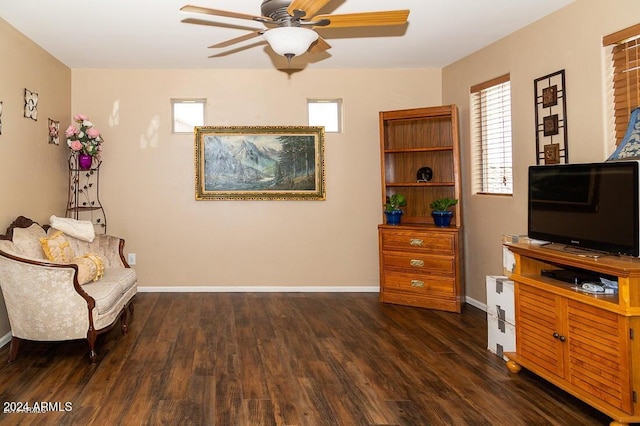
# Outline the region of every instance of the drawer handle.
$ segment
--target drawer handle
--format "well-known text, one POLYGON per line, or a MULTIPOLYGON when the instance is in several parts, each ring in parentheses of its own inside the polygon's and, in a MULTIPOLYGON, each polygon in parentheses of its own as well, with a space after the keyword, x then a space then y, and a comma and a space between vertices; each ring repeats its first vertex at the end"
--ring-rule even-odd
POLYGON ((424 281, 418 280, 411 280, 411 286, 414 287, 424 287, 424 281))
POLYGON ((410 265, 412 266, 419 267, 423 267, 424 265, 424 261, 422 260, 415 259, 411 259, 410 261, 410 265))
POLYGON ((421 239, 410 239, 410 244, 411 246, 415 246, 422 247, 423 245, 423 240, 421 239))

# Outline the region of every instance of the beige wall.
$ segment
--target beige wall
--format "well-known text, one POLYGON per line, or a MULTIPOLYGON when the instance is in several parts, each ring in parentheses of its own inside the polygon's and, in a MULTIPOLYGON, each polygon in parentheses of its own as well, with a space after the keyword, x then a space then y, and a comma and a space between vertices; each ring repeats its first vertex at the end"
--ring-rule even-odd
POLYGON ((442 91, 440 69, 387 70, 307 70, 290 75, 275 70, 72 70, 72 113, 86 113, 103 133, 105 140, 100 180, 100 198, 106 212, 109 233, 127 238, 126 252, 136 252, 139 286, 155 287, 226 286, 234 287, 287 286, 370 286, 375 288, 379 285, 377 227, 381 220, 378 112, 384 110, 440 105, 442 91), (207 98, 206 125, 222 126, 307 125, 306 98, 342 98, 344 109, 344 134, 326 134, 325 147, 327 201, 194 201, 194 143, 192 135, 170 134, 170 98, 207 98))
MULTIPOLYGON (((0 137, 1 179, 0 230, 7 226, 16 215, 24 214, 44 223, 50 214, 62 214, 66 200, 66 148, 47 145, 46 118, 59 119, 64 130, 72 114, 87 113, 105 136, 100 198, 106 210, 110 233, 127 238, 126 252, 137 252, 140 285, 149 287, 246 286, 378 286, 377 225, 381 219, 377 112, 385 110, 454 103, 460 107, 468 297, 484 302, 484 276, 501 272, 501 236, 505 233, 526 233, 526 168, 535 162, 535 138, 533 118, 533 79, 561 69, 566 69, 570 162, 603 160, 614 147, 606 141, 606 96, 601 36, 636 23, 635 0, 618 0, 604 4, 601 0, 578 0, 570 6, 442 70, 307 70, 289 75, 273 70, 70 70, 0 20, 0 56, 11 59, 10 66, 0 66, 0 100, 4 102, 3 131, 0 137), (193 137, 170 134, 169 101, 173 97, 206 97, 208 125, 306 125, 306 98, 344 98, 345 133, 326 135, 326 202, 194 201, 193 137), (513 197, 483 197, 470 194, 468 87, 507 72, 511 72, 515 181, 513 197), (24 87, 40 93, 38 122, 22 117, 24 87)), ((4 310, 0 308, 0 336, 9 331, 4 310)))
MULTIPOLYGON (((69 125, 71 100, 71 73, 69 69, 9 25, 0 18, 0 100, 3 104, 0 142, 0 234, 19 215, 27 216, 41 223, 47 223, 50 214, 63 215, 67 199, 67 170, 66 165, 67 151, 66 147, 48 144, 47 118, 58 120, 62 131, 69 125), (37 122, 24 117, 24 88, 39 93, 37 122)), ((3 301, 0 295, 0 338, 10 331, 3 301)))
POLYGON ((464 215, 465 224, 467 296, 479 301, 485 301, 485 275, 502 273, 501 238, 504 233, 527 234, 527 167, 536 163, 533 79, 565 69, 569 159, 571 163, 605 160, 613 150, 613 144, 608 137, 606 77, 607 59, 602 47, 602 36, 638 23, 638 14, 629 12, 637 9, 637 0, 618 0, 606 3, 600 0, 578 0, 565 8, 443 69, 443 103, 457 103, 460 108, 462 155, 464 215), (511 74, 514 187, 514 197, 481 196, 471 194, 469 126, 469 87, 506 73, 511 74))

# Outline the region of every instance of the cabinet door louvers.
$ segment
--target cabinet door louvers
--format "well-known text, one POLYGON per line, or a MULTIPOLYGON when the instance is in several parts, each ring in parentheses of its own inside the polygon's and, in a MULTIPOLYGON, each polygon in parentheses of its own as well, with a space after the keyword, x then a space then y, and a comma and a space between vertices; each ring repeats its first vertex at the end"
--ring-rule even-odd
POLYGON ((628 367, 628 326, 623 318, 611 312, 568 299, 568 306, 567 310, 569 329, 569 337, 568 346, 570 361, 569 375, 568 379, 573 385, 598 397, 604 401, 620 409, 627 411, 631 410, 631 393, 628 367))
POLYGON ((518 354, 534 362, 550 373, 560 377, 564 375, 563 366, 562 347, 559 314, 561 309, 559 297, 522 285, 517 288, 516 299, 516 305, 518 312, 518 322, 516 342, 518 354))

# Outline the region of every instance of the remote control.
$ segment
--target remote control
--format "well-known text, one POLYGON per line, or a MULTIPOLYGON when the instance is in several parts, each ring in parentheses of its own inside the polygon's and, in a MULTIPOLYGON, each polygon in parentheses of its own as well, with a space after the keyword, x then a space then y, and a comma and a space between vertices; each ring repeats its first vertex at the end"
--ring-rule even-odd
POLYGON ((596 292, 605 292, 605 290, 603 286, 602 285, 590 282, 584 282, 581 287, 585 290, 596 292))

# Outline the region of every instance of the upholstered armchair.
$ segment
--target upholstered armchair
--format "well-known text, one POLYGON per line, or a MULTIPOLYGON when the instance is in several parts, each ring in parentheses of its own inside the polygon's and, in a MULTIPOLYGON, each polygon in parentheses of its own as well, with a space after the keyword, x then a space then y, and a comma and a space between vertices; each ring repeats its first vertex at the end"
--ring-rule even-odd
POLYGON ((97 335, 108 330, 120 319, 122 332, 126 334, 128 314, 133 313, 133 299, 137 291, 137 280, 135 271, 129 267, 123 255, 124 240, 113 236, 97 235, 90 241, 69 235, 48 226, 43 227, 27 218, 19 217, 7 230, 6 235, 0 235, 0 285, 6 306, 12 333, 9 362, 15 360, 21 340, 42 341, 58 341, 86 339, 89 346, 89 357, 92 364, 96 362, 95 344, 97 335))

